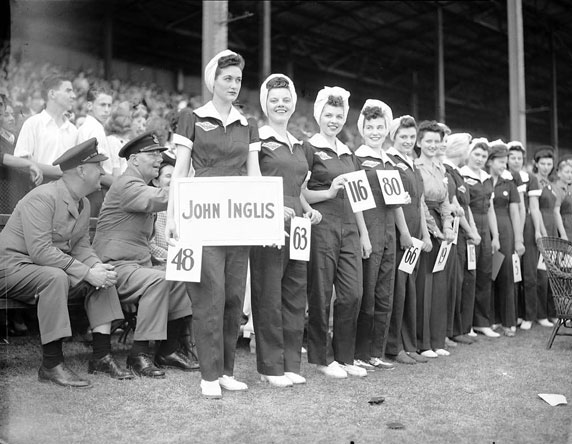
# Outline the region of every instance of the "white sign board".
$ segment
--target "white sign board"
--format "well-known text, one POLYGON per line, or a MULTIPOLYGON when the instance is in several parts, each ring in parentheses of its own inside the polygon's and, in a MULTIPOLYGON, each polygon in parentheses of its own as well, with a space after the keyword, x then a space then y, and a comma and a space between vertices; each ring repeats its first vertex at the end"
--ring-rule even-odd
POLYGON ((180 242, 200 241, 203 246, 262 245, 284 245, 284 225, 283 186, 281 177, 208 177, 175 179, 170 186, 174 188, 175 218, 180 242))
POLYGON ((300 217, 295 217, 291 219, 290 240, 290 259, 294 260, 309 261, 310 259, 311 219, 300 217))
POLYGON ((476 249, 474 244, 471 244, 467 243, 467 269, 470 270, 476 270, 476 249))
POLYGON ((367 210, 376 207, 375 201, 364 169, 350 173, 344 174, 344 176, 347 180, 344 185, 346 192, 354 213, 367 210))
POLYGON ((178 242, 173 246, 169 245, 167 253, 166 272, 165 279, 169 281, 200 282, 202 263, 202 245, 195 243, 191 244, 178 242))
POLYGON ((445 268, 450 251, 452 247, 452 243, 446 242, 447 241, 442 241, 436 260, 434 267, 432 271, 434 273, 441 271, 445 268))
POLYGON ((412 237, 413 246, 406 250, 400 263, 398 269, 408 274, 412 273, 418 261, 422 251, 423 241, 412 237))
POLYGON ((406 195, 400 175, 397 170, 376 170, 384 200, 387 205, 396 204, 405 204, 407 199, 406 195))
POLYGON ((517 253, 513 253, 512 257, 513 271, 514 282, 517 283, 522 281, 521 267, 520 258, 517 253))

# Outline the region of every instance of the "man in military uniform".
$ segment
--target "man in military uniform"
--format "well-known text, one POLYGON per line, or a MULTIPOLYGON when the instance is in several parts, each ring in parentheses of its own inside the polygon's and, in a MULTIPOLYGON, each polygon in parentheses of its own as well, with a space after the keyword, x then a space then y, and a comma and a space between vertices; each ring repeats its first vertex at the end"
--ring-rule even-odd
POLYGON ((97 152, 97 140, 93 138, 68 150, 52 163, 63 171, 62 178, 34 189, 18 203, 5 228, 0 234, 0 292, 8 297, 30 304, 37 303, 37 310, 43 354, 43 361, 38 373, 39 381, 74 387, 91 387, 90 382, 80 377, 65 365, 62 350, 62 338, 72 336, 67 304, 68 298, 85 294, 85 307, 93 333, 93 357, 89 363, 88 372, 93 373, 107 373, 117 379, 128 379, 134 377, 130 372, 118 366, 111 354, 110 330, 112 321, 124 318, 115 287, 117 275, 113 266, 102 263, 90 245, 88 231, 90 208, 86 196, 100 187, 100 177, 104 173, 100 163, 108 158, 97 152))
POLYGON ((172 367, 184 370, 194 370, 198 368, 186 355, 178 351, 180 337, 183 332, 186 317, 192 314, 191 302, 183 282, 166 282, 164 269, 152 266, 150 244, 153 233, 155 213, 166 210, 168 202, 168 190, 147 185, 157 176, 162 160, 161 152, 168 149, 160 145, 156 135, 152 132, 147 132, 131 140, 120 150, 119 156, 128 159, 128 166, 123 175, 116 179, 106 195, 99 217, 93 246, 104 262, 113 264, 117 273, 117 291, 122 302, 138 304, 137 313, 137 324, 134 334, 133 346, 127 360, 127 366, 140 376, 155 377, 164 377, 164 372, 160 367, 172 367), (161 341, 154 360, 152 359, 148 341, 161 341))

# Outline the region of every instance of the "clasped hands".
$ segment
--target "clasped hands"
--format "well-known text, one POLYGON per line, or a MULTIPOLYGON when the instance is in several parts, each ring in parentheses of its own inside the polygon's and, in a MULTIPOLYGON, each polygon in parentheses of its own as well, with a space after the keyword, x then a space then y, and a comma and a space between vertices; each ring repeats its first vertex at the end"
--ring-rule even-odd
POLYGON ((90 269, 87 276, 85 280, 90 284, 96 288, 96 290, 103 289, 115 285, 117 282, 117 273, 114 269, 114 266, 110 264, 97 263, 90 269))

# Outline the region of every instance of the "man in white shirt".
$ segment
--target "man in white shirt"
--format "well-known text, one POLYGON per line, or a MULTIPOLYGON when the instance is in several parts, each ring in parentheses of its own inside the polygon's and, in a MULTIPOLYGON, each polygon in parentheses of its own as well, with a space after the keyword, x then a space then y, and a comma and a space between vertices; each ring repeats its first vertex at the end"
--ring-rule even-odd
POLYGON ((60 167, 51 165, 55 160, 71 147, 76 145, 77 137, 77 129, 64 115, 73 105, 76 97, 71 82, 61 75, 50 75, 43 80, 42 92, 47 107, 38 114, 32 116, 25 121, 21 129, 14 152, 15 156, 27 158, 36 162, 39 166, 43 173, 44 181, 53 181, 63 176, 60 167))
MULTIPOLYGON (((112 103, 112 93, 105 88, 92 85, 87 92, 87 107, 88 113, 83 123, 78 130, 77 142, 80 143, 95 137, 98 142, 98 150, 108 158, 102 165, 105 173, 101 178, 101 189, 94 192, 87 196, 91 205, 91 217, 97 217, 107 191, 113 182, 113 174, 114 162, 109 149, 105 130, 103 125, 110 116, 112 103)), ((118 158, 114 160, 118 162, 118 158)))

